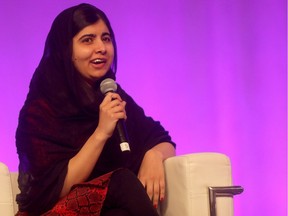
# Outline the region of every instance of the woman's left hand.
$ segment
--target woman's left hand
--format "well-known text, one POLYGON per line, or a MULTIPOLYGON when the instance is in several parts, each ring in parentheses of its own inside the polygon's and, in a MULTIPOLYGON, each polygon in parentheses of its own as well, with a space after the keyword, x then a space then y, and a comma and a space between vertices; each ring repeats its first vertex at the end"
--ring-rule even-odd
POLYGON ((163 161, 163 155, 159 151, 152 149, 151 149, 145 153, 138 175, 138 178, 141 182, 145 188, 150 199, 153 203, 153 205, 156 209, 158 206, 158 202, 163 200, 165 195, 165 179, 163 161))

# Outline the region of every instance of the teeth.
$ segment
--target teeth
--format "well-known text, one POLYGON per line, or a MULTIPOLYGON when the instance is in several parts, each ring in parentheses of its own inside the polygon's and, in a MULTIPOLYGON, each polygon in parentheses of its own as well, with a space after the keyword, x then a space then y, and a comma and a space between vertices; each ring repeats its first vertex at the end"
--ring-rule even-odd
POLYGON ((101 63, 105 61, 102 59, 96 59, 92 62, 97 63, 101 63))

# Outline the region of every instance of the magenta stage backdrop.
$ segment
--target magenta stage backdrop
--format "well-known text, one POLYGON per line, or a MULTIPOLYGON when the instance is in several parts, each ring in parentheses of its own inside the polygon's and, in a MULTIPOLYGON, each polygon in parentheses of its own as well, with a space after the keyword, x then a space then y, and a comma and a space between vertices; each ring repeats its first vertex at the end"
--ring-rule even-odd
MULTIPOLYGON (((235 216, 286 216, 286 181, 287 167, 286 160, 287 154, 286 137, 286 59, 286 1, 282 0, 168 0, 121 0, 99 1, 86 1, 95 4, 106 12, 115 30, 119 53, 119 66, 117 80, 151 116, 160 121, 170 132, 178 146, 177 155, 198 152, 220 152, 228 155, 232 160, 234 184, 243 186, 245 190, 243 194, 235 197, 235 216)), ((0 161, 5 162, 13 172, 17 170, 18 160, 16 152, 14 135, 17 124, 18 113, 25 99, 30 79, 41 57, 46 36, 56 15, 65 8, 82 2, 76 0, 62 1, 57 0, 43 1, 35 0, 19 1, 8 1, 2 0, 0 4, 0 71, 1 75, 0 88, 1 109, 0 116, 0 161)))

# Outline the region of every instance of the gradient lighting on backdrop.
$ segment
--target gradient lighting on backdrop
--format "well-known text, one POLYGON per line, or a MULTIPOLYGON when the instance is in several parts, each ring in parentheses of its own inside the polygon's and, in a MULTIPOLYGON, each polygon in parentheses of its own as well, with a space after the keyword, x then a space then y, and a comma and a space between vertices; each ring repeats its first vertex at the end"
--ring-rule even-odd
MULTIPOLYGON (((228 155, 232 161, 234 184, 243 186, 245 190, 243 194, 235 197, 235 216, 272 216, 286 216, 286 176, 287 172, 286 123, 286 1, 265 0, 261 1, 225 0, 212 1, 202 0, 152 0, 141 1, 129 0, 111 0, 109 1, 89 1, 105 11, 110 19, 117 37, 119 60, 117 80, 130 95, 145 109, 147 114, 160 121, 170 132, 178 146, 177 155, 195 152, 220 152, 228 155)), ((14 135, 17 125, 18 113, 25 100, 30 79, 41 57, 46 36, 56 15, 65 8, 81 2, 76 0, 64 1, 0 1, 0 24, 2 30, 0 36, 0 71, 1 75, 0 96, 1 102, 0 123, 0 161, 6 163, 12 171, 17 170, 18 160, 16 152, 14 135)))

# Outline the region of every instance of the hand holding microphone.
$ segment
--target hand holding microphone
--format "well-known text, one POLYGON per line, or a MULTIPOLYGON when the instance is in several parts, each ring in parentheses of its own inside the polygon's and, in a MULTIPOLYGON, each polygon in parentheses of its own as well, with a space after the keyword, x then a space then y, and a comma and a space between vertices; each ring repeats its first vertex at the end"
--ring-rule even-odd
MULTIPOLYGON (((130 151, 128 136, 125 124, 124 119, 119 119, 117 123, 116 124, 116 129, 119 137, 120 143, 120 147, 122 152, 126 151, 130 151)), ((100 87, 101 92, 105 95, 111 92, 113 93, 117 91, 117 85, 113 79, 107 78, 101 82, 100 87)))

